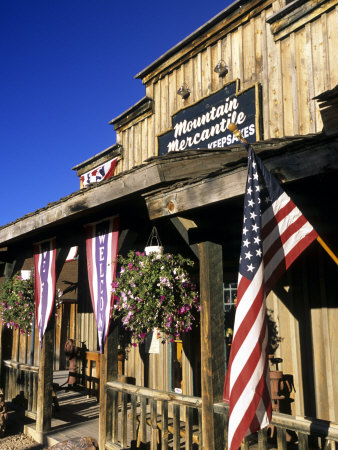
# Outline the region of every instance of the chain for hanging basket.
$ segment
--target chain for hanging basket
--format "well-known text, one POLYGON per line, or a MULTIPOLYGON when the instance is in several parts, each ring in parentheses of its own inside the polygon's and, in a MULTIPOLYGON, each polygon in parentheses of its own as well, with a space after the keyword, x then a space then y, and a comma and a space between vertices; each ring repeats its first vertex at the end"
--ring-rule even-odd
POLYGON ((164 254, 163 253, 163 247, 157 230, 155 226, 154 226, 149 237, 145 248, 145 252, 147 255, 151 253, 156 253, 160 255, 164 254))

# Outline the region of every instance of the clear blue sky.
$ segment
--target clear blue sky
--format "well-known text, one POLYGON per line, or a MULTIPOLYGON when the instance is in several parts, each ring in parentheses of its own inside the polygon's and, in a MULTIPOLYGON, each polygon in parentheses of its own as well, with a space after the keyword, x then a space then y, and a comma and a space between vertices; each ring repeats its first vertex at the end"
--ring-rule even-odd
POLYGON ((70 168, 116 143, 114 128, 108 122, 122 113, 145 95, 145 90, 140 80, 135 80, 134 76, 168 50, 229 5, 233 1, 172 0, 166 3, 157 0, 120 2, 113 0, 0 0, 0 112, 1 196, 0 225, 6 224, 76 191, 80 186, 75 172, 70 168))

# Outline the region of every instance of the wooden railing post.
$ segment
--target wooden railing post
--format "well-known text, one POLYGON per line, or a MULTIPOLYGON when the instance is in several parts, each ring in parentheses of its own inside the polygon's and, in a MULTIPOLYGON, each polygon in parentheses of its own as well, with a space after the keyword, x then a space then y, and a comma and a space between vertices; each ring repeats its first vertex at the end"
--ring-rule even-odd
POLYGON ((118 328, 116 324, 113 324, 110 332, 107 337, 104 347, 104 352, 101 356, 100 369, 100 401, 99 424, 99 446, 100 450, 105 448, 106 440, 111 440, 112 436, 113 398, 105 392, 105 386, 108 381, 116 380, 118 371, 118 328))
POLYGON ((54 326, 55 322, 53 310, 43 338, 42 348, 40 350, 39 367, 38 384, 37 407, 37 411, 36 432, 43 433, 49 431, 51 428, 52 406, 53 375, 54 343, 54 326))
POLYGON ((201 337, 201 380, 202 402, 202 420, 203 448, 206 450, 215 450, 224 448, 222 422, 217 415, 214 415, 213 404, 222 401, 225 372, 225 359, 223 288, 222 246, 212 242, 204 242, 199 244, 200 264, 200 296, 201 310, 200 319, 201 325, 200 329, 201 337))

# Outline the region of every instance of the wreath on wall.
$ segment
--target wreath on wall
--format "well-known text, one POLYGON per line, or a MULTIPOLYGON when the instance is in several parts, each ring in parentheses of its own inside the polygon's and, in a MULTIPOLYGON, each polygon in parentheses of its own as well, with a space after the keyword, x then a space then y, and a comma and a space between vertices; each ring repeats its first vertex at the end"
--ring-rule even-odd
POLYGON ((111 315, 113 319, 121 319, 123 328, 132 333, 134 346, 145 341, 146 337, 156 329, 161 333, 163 341, 168 340, 172 342, 191 330, 200 308, 196 286, 191 280, 190 275, 194 262, 180 255, 152 253, 148 254, 135 251, 130 251, 126 257, 119 256, 120 271, 116 280, 112 283, 113 303, 111 315))

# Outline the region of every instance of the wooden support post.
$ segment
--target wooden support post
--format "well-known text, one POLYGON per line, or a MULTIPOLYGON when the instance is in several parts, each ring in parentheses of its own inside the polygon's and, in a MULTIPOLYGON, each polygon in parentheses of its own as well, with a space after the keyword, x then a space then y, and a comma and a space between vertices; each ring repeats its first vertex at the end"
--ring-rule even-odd
POLYGON ((214 415, 213 404, 222 401, 225 372, 224 331, 223 281, 222 253, 222 249, 221 245, 210 242, 199 243, 200 265, 200 291, 201 313, 201 380, 202 402, 202 420, 203 446, 204 450, 215 450, 224 448, 222 422, 217 415, 214 415))
MULTIPOLYGON (((105 384, 109 381, 116 380, 118 375, 118 327, 116 324, 112 324, 110 332, 107 337, 104 347, 104 352, 101 356, 100 369, 100 401, 99 424, 99 448, 104 450, 105 446, 106 440, 111 440, 112 436, 113 398, 105 392, 105 384)), ((118 408, 118 403, 115 401, 115 407, 118 408)))
POLYGON ((40 349, 39 368, 37 402, 37 412, 36 431, 40 433, 48 432, 51 428, 52 406, 53 375, 54 339, 54 331, 55 315, 53 310, 43 338, 42 348, 40 349))

